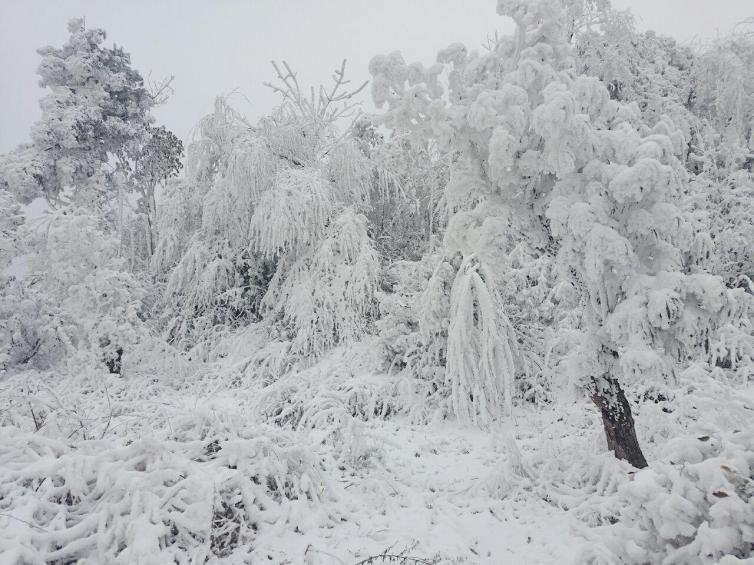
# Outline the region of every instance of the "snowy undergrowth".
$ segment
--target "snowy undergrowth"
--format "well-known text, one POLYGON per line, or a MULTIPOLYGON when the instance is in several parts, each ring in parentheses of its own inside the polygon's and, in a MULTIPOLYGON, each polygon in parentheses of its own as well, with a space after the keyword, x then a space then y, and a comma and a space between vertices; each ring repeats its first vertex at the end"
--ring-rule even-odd
POLYGON ((363 421, 386 418, 399 413, 409 414, 413 420, 426 420, 426 398, 422 397, 423 384, 402 375, 386 375, 383 370, 384 361, 381 356, 378 340, 373 338, 345 347, 335 348, 313 364, 291 361, 289 342, 275 341, 255 347, 265 330, 263 326, 241 330, 212 351, 213 366, 202 378, 203 386, 211 392, 209 400, 243 396, 247 404, 250 416, 261 421, 300 430, 336 430, 352 418, 363 421), (256 351, 251 355, 247 354, 250 349, 256 351))
POLYGON ((83 352, 53 370, 28 370, 0 377, 0 426, 12 426, 28 431, 34 431, 65 440, 103 439, 109 437, 138 437, 167 428, 171 416, 185 407, 196 406, 196 401, 191 395, 198 389, 194 379, 199 369, 190 366, 186 358, 170 348, 156 343, 142 343, 134 354, 125 353, 122 358, 121 374, 112 374, 91 352, 83 352))
POLYGON ((535 448, 525 459, 524 480, 513 485, 537 495, 567 512, 575 520, 573 530, 580 540, 577 563, 629 563, 700 564, 749 562, 754 555, 754 426, 754 404, 747 395, 729 387, 720 371, 694 366, 680 375, 678 385, 651 399, 647 393, 634 395, 645 400, 635 405, 639 434, 648 455, 649 468, 638 471, 605 451, 597 416, 577 404, 569 408, 561 406, 557 413, 562 415, 541 428, 541 435, 533 440, 535 448))
POLYGON ((250 427, 238 422, 223 421, 215 414, 205 418, 193 417, 173 422, 171 433, 166 437, 149 437, 133 440, 84 440, 73 443, 11 428, 3 428, 0 452, 0 506, 3 515, 1 563, 203 563, 234 555, 238 558, 253 552, 256 533, 262 526, 297 529, 300 522, 325 524, 335 519, 317 510, 319 500, 328 496, 320 461, 292 437, 275 429, 250 427))
POLYGON ((584 536, 589 542, 581 556, 588 563, 614 563, 617 557, 620 563, 639 564, 653 562, 676 564, 749 563, 754 557, 754 403, 744 394, 727 386, 722 371, 691 367, 680 378, 681 386, 662 400, 642 404, 638 414, 651 458, 649 468, 630 475, 630 480, 619 485, 608 495, 596 498, 603 510, 592 514, 594 529, 584 531, 584 536))
POLYGON ((662 391, 632 389, 639 437, 651 464, 639 473, 606 451, 599 415, 589 402, 559 394, 554 406, 515 402, 512 424, 486 431, 460 426, 451 420, 415 418, 410 407, 421 404, 404 378, 380 373, 370 344, 332 351, 314 366, 262 371, 285 343, 257 349, 248 335, 232 348, 220 352, 187 380, 178 370, 163 379, 124 368, 124 378, 93 370, 68 375, 28 372, 3 379, 0 442, 0 520, 4 563, 256 563, 354 564, 379 553, 412 555, 434 563, 707 563, 751 557, 752 537, 753 401, 728 385, 723 371, 694 366, 662 391))

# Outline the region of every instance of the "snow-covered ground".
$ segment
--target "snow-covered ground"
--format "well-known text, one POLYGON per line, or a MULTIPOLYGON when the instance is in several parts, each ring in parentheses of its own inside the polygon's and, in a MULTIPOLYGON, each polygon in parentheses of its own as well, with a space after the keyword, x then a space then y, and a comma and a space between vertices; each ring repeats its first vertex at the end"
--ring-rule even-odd
MULTIPOLYGON (((336 369, 341 356, 298 374, 296 381, 304 388, 292 392, 285 380, 266 387, 218 388, 200 380, 190 386, 126 383, 119 377, 101 375, 101 385, 78 391, 33 373, 4 380, 0 450, 0 563, 276 563, 319 565, 387 562, 392 554, 398 563, 538 564, 647 563, 676 546, 715 551, 748 535, 754 513, 750 508, 754 398, 708 387, 709 392, 692 391, 671 403, 646 403, 637 408, 638 431, 651 467, 639 473, 607 452, 597 411, 583 399, 564 400, 551 407, 519 405, 510 424, 485 430, 436 418, 420 424, 404 413, 366 419, 350 415, 357 397, 368 406, 366 390, 393 377, 336 369), (302 397, 310 402, 294 428, 256 410, 278 396, 275 388, 281 386, 293 408, 302 397), (709 410, 723 399, 729 410, 709 410), (622 553, 632 549, 635 558, 621 561, 622 553), (332 372, 331 380, 322 379, 321 371, 332 372), (342 390, 362 391, 350 398, 342 390)), ((682 552, 674 562, 716 562, 684 560, 682 552)))
POLYGON ((397 554, 406 549, 406 554, 443 563, 576 563, 576 546, 568 543, 574 525, 566 512, 534 495, 530 496, 514 491, 502 498, 491 497, 485 486, 504 476, 502 447, 492 435, 448 424, 416 426, 397 421, 368 423, 364 431, 380 453, 362 469, 343 469, 332 476, 343 520, 333 528, 314 528, 299 535, 290 531, 283 537, 262 534, 257 543, 257 553, 275 555, 282 552, 293 563, 306 562, 306 556, 312 553, 311 562, 334 563, 355 563, 368 556, 385 552, 397 554))
MULTIPOLYGON (((384 552, 419 557, 434 563, 577 563, 578 544, 569 542, 577 522, 568 512, 519 484, 502 485, 507 475, 505 446, 496 435, 447 423, 413 425, 401 418, 393 420, 376 420, 357 424, 367 448, 348 464, 338 463, 323 450, 321 473, 315 480, 322 490, 319 501, 284 500, 272 523, 260 527, 252 542, 221 562, 324 563, 353 563, 384 552), (501 487, 509 491, 492 493, 501 487)), ((20 434, 14 429, 2 428, 3 444, 0 455, 3 492, 9 501, 8 487, 22 470, 34 476, 34 468, 43 470, 27 488, 35 491, 47 475, 53 478, 60 465, 71 469, 97 467, 103 468, 90 476, 97 477, 103 472, 124 475, 129 471, 126 441, 59 442, 41 439, 38 434, 20 434), (121 459, 123 468, 116 469, 114 464, 121 459), (31 451, 39 456, 26 458, 31 451)), ((0 563, 25 562, 12 548, 35 534, 33 503, 6 508, 1 502, 4 548, 0 563)), ((208 463, 194 463, 203 488, 215 492, 228 480, 225 472, 207 472, 208 463)), ((121 515, 123 529, 146 528, 138 516, 121 515)), ((530 428, 521 436, 524 449, 534 449, 538 431, 530 428)), ((143 508, 135 499, 164 493, 155 483, 154 492, 130 492, 130 505, 143 508)), ((163 449, 158 441, 143 438, 136 441, 146 451, 163 449)), ((131 544, 154 533, 148 528, 131 536, 131 544)), ((145 488, 148 483, 123 478, 131 488, 145 488)), ((60 528, 64 525, 53 518, 45 529, 60 528)), ((311 434, 301 434, 302 443, 312 443, 311 434)), ((15 495, 27 499, 35 495, 29 492, 15 495)), ((103 492, 94 499, 113 495, 103 492)), ((134 560, 147 555, 133 553, 134 560)), ((221 444, 218 454, 229 448, 221 444)), ((89 487, 75 485, 84 492, 89 487)), ((121 483, 114 480, 111 489, 121 483)), ((86 521, 86 512, 78 518, 86 521)), ((201 445, 211 445, 208 438, 201 445)))

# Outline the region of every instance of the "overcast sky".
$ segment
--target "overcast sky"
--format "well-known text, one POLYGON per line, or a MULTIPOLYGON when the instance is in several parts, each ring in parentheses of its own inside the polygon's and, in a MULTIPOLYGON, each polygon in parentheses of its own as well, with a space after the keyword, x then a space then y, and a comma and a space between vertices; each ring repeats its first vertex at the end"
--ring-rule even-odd
MULTIPOLYGON (((214 96, 237 91, 233 104, 250 118, 271 110, 278 100, 262 83, 273 78, 270 60, 286 59, 306 84, 328 80, 332 70, 346 57, 349 62, 350 75, 354 83, 368 79, 367 63, 373 55, 400 49, 408 61, 433 62, 436 51, 450 43, 460 41, 473 48, 479 47, 488 34, 511 29, 507 20, 495 15, 494 0, 83 0, 0 0, 0 153, 28 140, 29 127, 39 116, 38 100, 44 92, 38 88, 35 72, 39 59, 35 49, 45 44, 60 45, 67 39, 66 23, 71 17, 84 16, 88 27, 102 27, 108 31, 107 44, 117 43, 131 53, 134 65, 145 76, 151 72, 154 77, 175 76, 173 98, 156 112, 159 121, 185 139, 198 119, 211 110, 214 96)), ((754 15, 754 0, 613 0, 618 8, 629 8, 638 16, 641 29, 653 29, 686 42, 706 40, 729 31, 737 22, 754 15)))

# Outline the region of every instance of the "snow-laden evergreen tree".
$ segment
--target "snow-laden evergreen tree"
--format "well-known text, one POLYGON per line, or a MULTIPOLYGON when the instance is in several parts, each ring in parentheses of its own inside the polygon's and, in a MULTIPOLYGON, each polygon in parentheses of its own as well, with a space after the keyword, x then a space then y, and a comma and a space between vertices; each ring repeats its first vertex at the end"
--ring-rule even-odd
POLYGON ((173 202, 163 204, 161 222, 173 225, 162 230, 154 262, 157 271, 166 272, 165 323, 170 337, 189 346, 211 338, 212 333, 263 319, 271 323, 284 341, 290 340, 292 356, 315 357, 337 343, 360 338, 372 313, 379 261, 364 218, 377 182, 387 185, 359 144, 360 138, 336 131, 338 124, 352 112, 351 100, 360 89, 349 90, 343 66, 333 75, 333 88, 304 94, 295 75, 287 65, 277 68, 279 82, 271 86, 283 96, 283 105, 253 126, 219 99, 214 113, 200 122, 199 137, 189 149, 188 175, 180 186, 177 182, 169 193, 173 202), (184 250, 179 242, 193 229, 180 212, 180 197, 201 204, 200 218, 184 250))
POLYGON ((151 89, 132 65, 129 54, 119 47, 104 47, 105 30, 85 28, 83 19, 73 19, 68 26, 70 37, 61 48, 45 47, 37 50, 42 57, 38 70, 40 86, 48 90, 40 102, 42 117, 31 129, 32 142, 0 158, 0 185, 13 192, 24 203, 43 196, 51 207, 59 208, 67 205, 84 206, 108 220, 112 229, 117 229, 127 253, 131 256, 130 269, 145 265, 153 251, 155 214, 155 188, 180 169, 181 142, 163 127, 153 127, 151 110, 165 99, 171 83, 167 80, 151 89), (134 207, 129 195, 133 193, 139 195, 134 207))
MULTIPOLYGON (((41 190, 51 202, 67 201, 72 197, 65 192, 71 188, 81 203, 91 202, 93 195, 83 196, 85 188, 100 175, 104 174, 104 168, 112 158, 125 159, 128 148, 148 140, 149 111, 153 103, 141 76, 131 65, 130 56, 119 47, 107 48, 102 45, 106 37, 104 29, 86 29, 83 19, 74 19, 67 25, 71 37, 61 48, 45 47, 38 50, 42 58, 38 71, 41 86, 50 90, 41 101, 42 118, 32 129, 32 138, 38 151, 43 153, 49 166, 49 174, 42 179, 41 190)), ((95 187, 104 188, 101 184, 94 182, 95 187)))
POLYGON ((523 287, 516 286, 516 262, 529 268, 556 255, 559 274, 570 283, 571 290, 561 289, 555 295, 584 310, 578 323, 581 347, 572 350, 565 365, 585 388, 601 411, 610 449, 639 468, 646 465, 634 433, 630 407, 622 385, 639 381, 659 385, 674 377, 674 366, 698 357, 717 327, 740 316, 745 307, 740 294, 728 292, 719 277, 685 274, 684 255, 694 243, 694 231, 677 204, 686 181, 680 157, 685 149, 684 136, 667 116, 648 127, 638 107, 611 100, 609 89, 597 79, 576 74, 573 48, 569 43, 569 19, 558 0, 499 0, 498 13, 511 17, 518 27, 514 37, 499 38, 491 53, 480 55, 455 44, 440 52, 435 66, 406 65, 398 53, 372 59, 373 93, 377 105, 388 104, 385 122, 414 130, 419 136, 433 136, 456 157, 444 198, 454 212, 445 235, 445 249, 465 257, 451 291, 451 317, 448 341, 447 376, 454 390, 456 414, 476 413, 483 421, 502 414, 507 397, 495 384, 512 378, 508 350, 515 351, 516 342, 503 305, 514 302, 506 297, 529 293, 525 311, 541 322, 552 301, 551 283, 526 277, 523 287), (473 340, 473 347, 460 343, 461 337, 473 340), (439 79, 447 71, 448 89, 439 79), (491 326, 494 339, 484 337, 491 326), (488 403, 498 408, 490 413, 488 403))

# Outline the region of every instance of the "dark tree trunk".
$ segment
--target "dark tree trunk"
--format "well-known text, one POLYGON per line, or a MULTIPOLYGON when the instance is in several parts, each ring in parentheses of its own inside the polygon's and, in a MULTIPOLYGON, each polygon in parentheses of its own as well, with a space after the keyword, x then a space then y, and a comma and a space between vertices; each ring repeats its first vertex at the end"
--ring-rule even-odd
POLYGON ((626 461, 635 467, 640 469, 648 466, 638 442, 630 406, 622 388, 617 380, 603 375, 603 377, 592 379, 592 387, 590 391, 591 399, 600 411, 607 440, 608 448, 614 452, 616 457, 626 461))

